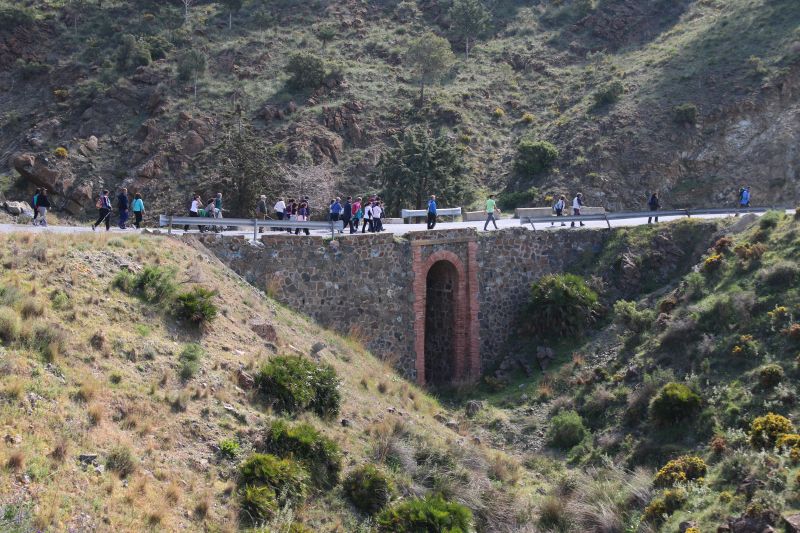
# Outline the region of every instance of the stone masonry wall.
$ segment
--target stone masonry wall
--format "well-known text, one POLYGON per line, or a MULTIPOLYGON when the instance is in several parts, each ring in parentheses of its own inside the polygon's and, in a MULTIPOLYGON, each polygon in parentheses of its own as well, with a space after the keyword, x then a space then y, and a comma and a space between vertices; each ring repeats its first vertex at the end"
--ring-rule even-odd
POLYGON ((204 244, 235 271, 282 303, 310 316, 323 326, 361 338, 372 353, 394 362, 399 371, 410 379, 424 379, 424 360, 420 361, 419 354, 424 351, 424 303, 427 271, 439 260, 452 262, 460 275, 456 311, 455 365, 458 379, 472 378, 501 358, 503 345, 516 326, 520 311, 527 300, 531 282, 545 274, 562 270, 588 250, 599 251, 609 232, 600 230, 534 232, 519 228, 483 233, 468 229, 409 233, 401 239, 389 234, 361 235, 331 240, 316 236, 266 235, 257 246, 242 239, 223 239, 216 236, 203 237, 204 244))

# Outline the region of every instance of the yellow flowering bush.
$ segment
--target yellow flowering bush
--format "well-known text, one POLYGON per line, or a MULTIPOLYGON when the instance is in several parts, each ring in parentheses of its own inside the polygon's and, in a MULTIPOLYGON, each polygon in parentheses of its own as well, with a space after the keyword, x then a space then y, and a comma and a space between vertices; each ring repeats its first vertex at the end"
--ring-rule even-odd
POLYGON ((707 472, 707 466, 703 459, 699 457, 686 455, 667 462, 657 473, 654 480, 654 485, 658 487, 668 487, 677 483, 691 481, 702 480, 705 476, 707 472))
POLYGON ((745 334, 740 336, 736 343, 731 350, 731 355, 735 357, 756 357, 758 354, 758 343, 751 334, 745 334))
POLYGON ((68 156, 68 152, 66 148, 62 147, 59 147, 54 150, 54 155, 57 157, 62 159, 67 157, 68 156))
POLYGON ((522 122, 526 123, 527 124, 531 124, 535 120, 535 116, 533 114, 529 113, 525 113, 522 117, 522 122))
POLYGON ((502 108, 498 107, 497 107, 493 110, 493 114, 495 118, 501 118, 505 116, 505 112, 502 108))
POLYGON ((713 272, 719 269, 722 264, 723 260, 723 256, 719 253, 715 253, 706 258, 703 264, 703 271, 708 272, 713 272))
POLYGON ((781 437, 794 432, 794 427, 791 421, 785 417, 772 413, 768 413, 767 415, 754 419, 751 425, 750 436, 751 445, 756 448, 763 449, 770 449, 774 448, 781 437))

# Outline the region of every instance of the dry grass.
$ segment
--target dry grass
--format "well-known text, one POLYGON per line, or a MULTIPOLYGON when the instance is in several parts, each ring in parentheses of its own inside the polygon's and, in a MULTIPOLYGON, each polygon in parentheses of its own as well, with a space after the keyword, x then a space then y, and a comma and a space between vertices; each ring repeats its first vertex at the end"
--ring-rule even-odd
POLYGON ((6 462, 6 467, 10 470, 15 471, 19 471, 23 469, 25 464, 25 454, 19 450, 11 452, 6 462))

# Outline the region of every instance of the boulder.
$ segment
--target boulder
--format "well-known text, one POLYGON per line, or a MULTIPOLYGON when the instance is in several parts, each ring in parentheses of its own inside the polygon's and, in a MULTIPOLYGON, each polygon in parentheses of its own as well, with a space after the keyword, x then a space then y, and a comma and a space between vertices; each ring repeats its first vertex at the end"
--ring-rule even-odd
POLYGON ((95 151, 99 149, 99 142, 97 137, 93 135, 87 139, 85 144, 86 148, 87 148, 92 151, 95 151))
POLYGON ((32 217, 33 215, 33 210, 31 206, 26 202, 22 201, 6 201, 2 203, 4 208, 11 216, 26 215, 32 217))
POLYGON ((252 320, 249 325, 251 330, 264 340, 272 343, 277 342, 278 339, 277 332, 274 326, 261 320, 252 320))
POLYGON ((245 390, 249 390, 255 388, 255 380, 253 376, 241 369, 239 369, 237 373, 237 381, 240 387, 245 390))
POLYGON ((786 533, 800 533, 800 513, 790 515, 786 516, 783 516, 782 519, 785 525, 786 533))
POLYGON ((554 360, 555 356, 555 352, 549 347, 539 346, 537 349, 536 357, 540 367, 543 371, 546 370, 550 363, 554 360))
POLYGON ((465 412, 466 416, 471 418, 475 416, 483 409, 484 405, 482 401, 476 400, 470 400, 465 407, 465 412))
POLYGON ((182 146, 181 154, 189 157, 193 157, 202 151, 205 147, 205 142, 201 136, 194 130, 190 130, 186 135, 183 141, 182 146))

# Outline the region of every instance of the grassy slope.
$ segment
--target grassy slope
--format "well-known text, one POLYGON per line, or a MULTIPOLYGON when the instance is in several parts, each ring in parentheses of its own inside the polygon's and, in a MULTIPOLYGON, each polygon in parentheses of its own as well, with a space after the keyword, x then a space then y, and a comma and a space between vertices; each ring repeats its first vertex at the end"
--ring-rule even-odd
MULTIPOLYGON (((320 359, 334 366, 343 380, 341 417, 350 421, 350 427, 302 416, 341 445, 345 453, 345 471, 366 461, 385 459, 403 495, 425 493, 432 485, 473 508, 483 529, 494 530, 525 515, 531 480, 512 456, 472 444, 462 420, 461 436, 432 417, 461 420, 363 350, 357 342, 336 336, 266 298, 193 245, 162 237, 109 238, 103 235, 74 237, 2 235, 0 281, 5 305, 28 315, 21 333, 45 325, 48 330, 60 332, 58 348, 0 345, 0 432, 6 438, 0 445, 0 530, 87 528, 124 531, 198 529, 229 532, 237 527, 234 485, 235 461, 220 458, 214 449, 224 437, 238 439, 243 458, 272 413, 262 411, 236 383, 236 370, 257 368, 273 353, 249 328, 248 321, 261 318, 277 327, 277 352, 308 354, 316 341, 328 344, 320 359), (176 267, 178 282, 218 289, 221 314, 208 332, 200 335, 139 300, 111 288, 112 278, 125 265, 134 270, 145 264, 176 267), (79 453, 98 453, 100 464, 117 445, 129 447, 139 467, 124 481, 112 472, 97 473, 78 464, 79 453), (184 383, 179 376, 178 354, 188 342, 200 342, 206 351, 196 377, 184 383), (420 453, 450 456, 446 470, 414 461, 420 453), (93 347, 91 339, 98 332, 105 340, 93 347), (240 422, 225 406, 243 415, 247 422, 240 422)), ((357 531, 363 521, 336 490, 315 494, 293 515, 317 531, 357 531)))
MULTIPOLYGON (((21 134, 35 122, 37 106, 57 115, 77 117, 97 96, 85 96, 94 89, 119 86, 119 73, 109 63, 75 81, 67 74, 69 65, 90 66, 102 57, 113 62, 119 34, 129 32, 139 36, 161 35, 177 44, 159 70, 172 70, 180 49, 201 48, 209 57, 209 71, 202 81, 196 108, 184 83, 168 84, 167 93, 174 107, 162 125, 168 127, 178 110, 206 113, 222 123, 232 123, 234 104, 241 105, 246 116, 254 117, 261 106, 296 100, 300 110, 285 120, 261 124, 270 140, 292 140, 286 129, 295 124, 313 136, 319 125, 323 109, 353 98, 367 104, 359 119, 366 132, 366 140, 358 145, 346 143, 336 175, 345 176, 353 192, 368 185, 367 176, 392 132, 414 121, 428 121, 467 144, 467 155, 477 184, 498 190, 509 183, 513 145, 525 133, 557 143, 562 154, 556 173, 538 180, 510 181, 520 189, 535 184, 548 193, 584 188, 592 198, 609 206, 640 205, 647 189, 664 186, 663 175, 669 173, 676 203, 695 202, 711 189, 733 186, 723 177, 674 175, 674 153, 689 145, 713 140, 713 128, 697 136, 672 123, 671 107, 692 100, 704 115, 717 115, 745 98, 753 98, 764 81, 781 79, 792 65, 791 44, 797 40, 798 15, 789 1, 744 0, 687 2, 682 10, 654 0, 641 6, 647 26, 615 46, 597 36, 592 27, 578 27, 573 2, 525 7, 517 1, 496 2, 494 26, 466 61, 461 53, 451 76, 431 92, 431 104, 421 111, 413 108, 414 89, 407 68, 383 57, 402 57, 409 40, 425 30, 444 31, 431 21, 430 1, 401 17, 392 7, 341 1, 324 8, 307 3, 280 2, 268 8, 252 1, 234 16, 233 30, 227 28, 227 11, 213 3, 194 7, 192 18, 193 34, 181 27, 181 14, 176 6, 148 6, 137 12, 108 0, 103 11, 83 9, 76 34, 68 28, 69 7, 64 1, 37 2, 54 38, 49 41, 60 58, 53 84, 65 83, 71 97, 60 105, 34 80, 22 98, 6 97, 16 119, 9 132, 21 134), (284 58, 299 50, 312 50, 343 69, 349 87, 323 97, 317 105, 306 105, 306 95, 285 92, 284 58), (592 93, 604 82, 622 78, 627 90, 621 102, 609 110, 591 111, 592 93), (324 22, 339 27, 337 37, 322 50, 313 30, 324 22), (516 53, 539 66, 515 72, 504 59, 516 53), (249 75, 240 77, 222 65, 230 56, 249 75), (442 108, 462 115, 455 126, 442 119, 442 108), (364 25, 343 29, 341 23, 362 20, 364 25), (535 118, 529 125, 520 119, 528 112, 535 118)), ((192 188, 208 163, 200 158, 187 171, 166 171, 175 186, 192 188)), ((113 122, 115 135, 131 137, 145 118, 134 108, 113 122)), ((96 157, 101 174, 122 176, 127 164, 117 150, 96 157)), ((603 14, 621 5, 619 1, 600 2, 593 14, 603 14)), ((137 146, 121 137, 123 153, 137 146)))

